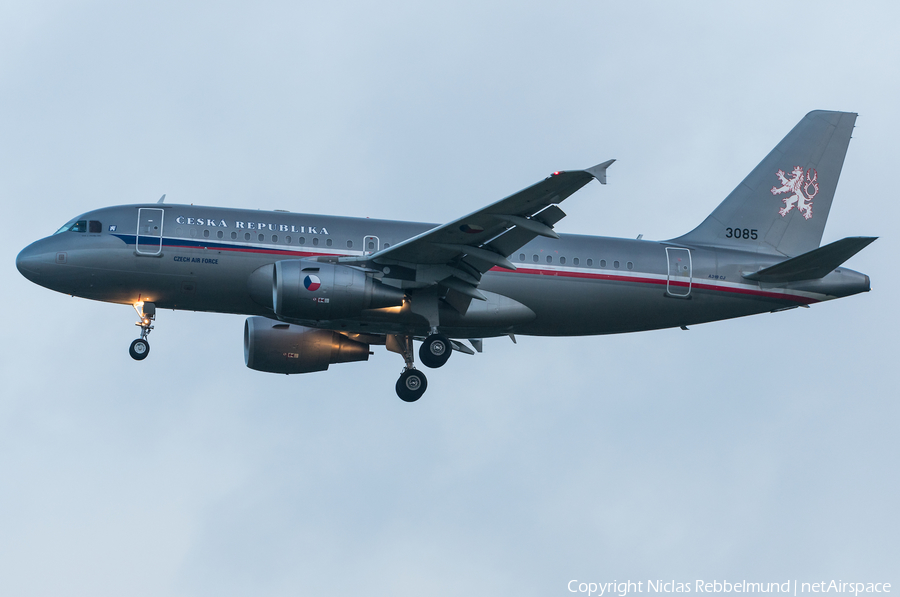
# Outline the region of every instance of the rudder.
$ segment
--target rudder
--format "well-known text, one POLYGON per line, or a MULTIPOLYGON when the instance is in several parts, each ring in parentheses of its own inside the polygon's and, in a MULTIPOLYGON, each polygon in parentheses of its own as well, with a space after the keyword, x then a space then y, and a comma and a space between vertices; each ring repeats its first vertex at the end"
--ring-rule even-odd
POLYGON ((673 241, 687 244, 712 245, 733 248, 756 246, 757 251, 794 257, 819 247, 856 118, 856 113, 824 111, 814 111, 807 114, 698 227, 673 241))

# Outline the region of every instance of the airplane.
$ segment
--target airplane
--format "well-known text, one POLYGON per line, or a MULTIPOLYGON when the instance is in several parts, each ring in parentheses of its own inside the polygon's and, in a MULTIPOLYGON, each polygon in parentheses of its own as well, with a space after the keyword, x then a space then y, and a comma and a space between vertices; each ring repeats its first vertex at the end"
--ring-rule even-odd
POLYGON ((414 363, 414 341, 420 342, 419 361, 429 369, 444 366, 453 352, 481 353, 484 338, 522 335, 545 336, 600 335, 679 327, 761 313, 782 311, 870 291, 870 277, 841 266, 877 237, 850 237, 819 247, 857 114, 816 110, 806 115, 697 228, 665 242, 556 233, 554 226, 566 215, 558 205, 594 179, 605 185, 611 160, 583 170, 557 171, 536 184, 444 225, 296 213, 164 204, 165 195, 156 203, 104 207, 75 217, 52 235, 32 243, 17 255, 16 268, 30 281, 58 292, 99 301, 133 305, 139 314, 140 335, 128 349, 134 360, 145 360, 158 308, 248 315, 244 325, 244 363, 253 370, 291 375, 328 370, 330 364, 367 361, 375 344, 402 356, 405 365, 394 389, 402 400, 414 403, 426 391, 427 379, 414 363))

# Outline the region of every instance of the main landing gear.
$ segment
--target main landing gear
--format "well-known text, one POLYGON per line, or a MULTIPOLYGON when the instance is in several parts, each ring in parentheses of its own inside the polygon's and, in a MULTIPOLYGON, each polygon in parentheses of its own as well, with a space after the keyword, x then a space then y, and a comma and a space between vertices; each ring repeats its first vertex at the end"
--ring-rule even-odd
POLYGON ((130 356, 134 359, 139 361, 144 359, 149 355, 150 347, 147 338, 150 332, 155 327, 151 324, 155 319, 155 304, 141 301, 133 305, 139 316, 140 320, 135 324, 141 328, 140 337, 132 342, 129 351, 130 356))
MULTIPOLYGON (((396 384, 397 395, 406 402, 415 402, 423 395, 427 387, 427 379, 423 372, 415 368, 413 357, 412 336, 392 336, 392 350, 400 353, 403 357, 406 365, 396 384)), ((444 365, 451 355, 452 347, 451 341, 447 337, 432 329, 432 334, 425 339, 419 350, 420 361, 429 368, 438 368, 444 365)))
POLYGON ((427 387, 427 380, 424 374, 415 368, 413 354, 412 336, 402 336, 397 335, 388 337, 388 349, 399 353, 404 359, 406 365, 395 386, 398 397, 405 402, 415 402, 423 395, 427 387))
POLYGON ((422 396, 427 388, 427 379, 422 372, 414 368, 405 368, 397 382, 395 388, 398 395, 404 402, 415 402, 422 396))
POLYGON ((445 336, 437 333, 433 333, 424 340, 420 348, 419 353, 420 359, 423 365, 430 368, 438 368, 444 365, 448 360, 452 351, 452 346, 449 339, 445 336))

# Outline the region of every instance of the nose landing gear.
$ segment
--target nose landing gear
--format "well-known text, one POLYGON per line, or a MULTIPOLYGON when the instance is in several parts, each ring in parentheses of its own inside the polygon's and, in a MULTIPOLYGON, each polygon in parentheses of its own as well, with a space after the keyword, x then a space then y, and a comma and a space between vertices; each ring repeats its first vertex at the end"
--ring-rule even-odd
POLYGON ((144 339, 140 338, 133 341, 129 349, 129 353, 132 358, 136 360, 142 360, 148 356, 150 348, 149 343, 144 339))
POLYGON ((133 305, 139 316, 140 320, 134 324, 141 328, 140 337, 132 342, 129 351, 130 356, 134 359, 139 361, 144 359, 149 355, 150 347, 147 337, 154 327, 152 323, 155 319, 155 304, 147 302, 139 301, 133 305))

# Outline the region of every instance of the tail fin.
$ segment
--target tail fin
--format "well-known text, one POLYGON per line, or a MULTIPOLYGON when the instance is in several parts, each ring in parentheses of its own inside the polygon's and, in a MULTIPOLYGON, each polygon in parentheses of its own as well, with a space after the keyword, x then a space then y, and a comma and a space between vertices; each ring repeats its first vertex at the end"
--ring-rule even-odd
POLYGON ((845 112, 813 111, 806 115, 721 204, 694 230, 674 240, 688 244, 711 245, 734 248, 755 246, 759 252, 796 256, 819 247, 857 115, 845 112))

